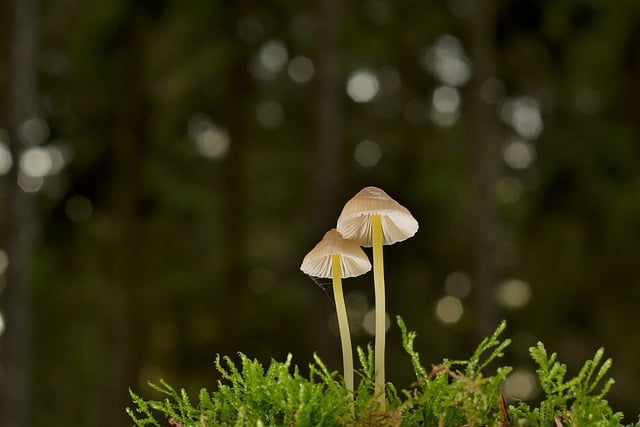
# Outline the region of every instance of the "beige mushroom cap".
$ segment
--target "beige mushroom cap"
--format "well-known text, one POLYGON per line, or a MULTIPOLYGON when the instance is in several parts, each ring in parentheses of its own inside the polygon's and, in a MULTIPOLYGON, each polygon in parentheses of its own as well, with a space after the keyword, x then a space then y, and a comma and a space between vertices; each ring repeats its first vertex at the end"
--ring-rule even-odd
POLYGON ((354 240, 366 247, 372 246, 372 222, 371 218, 373 214, 379 214, 381 219, 383 238, 383 244, 388 245, 405 240, 413 236, 418 231, 418 223, 409 211, 393 199, 385 192, 379 188, 370 186, 363 189, 346 203, 337 222, 337 230, 346 238, 354 240))
POLYGON ((340 255, 341 261, 341 277, 346 278, 359 276, 371 270, 371 263, 358 243, 352 240, 345 239, 336 229, 332 229, 325 234, 323 238, 304 258, 300 269, 306 274, 310 276, 322 278, 332 278, 332 255, 336 254, 340 255))

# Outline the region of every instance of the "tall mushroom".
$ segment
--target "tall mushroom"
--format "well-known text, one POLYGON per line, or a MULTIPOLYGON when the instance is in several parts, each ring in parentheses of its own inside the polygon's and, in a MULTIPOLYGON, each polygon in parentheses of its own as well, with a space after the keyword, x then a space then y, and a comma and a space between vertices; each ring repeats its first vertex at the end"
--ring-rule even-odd
POLYGON ((375 392, 379 399, 381 406, 385 408, 385 370, 384 361, 386 325, 385 290, 382 245, 389 245, 405 240, 413 236, 418 231, 418 223, 409 211, 379 188, 370 186, 363 189, 346 203, 337 222, 337 230, 346 238, 354 240, 366 247, 373 247, 373 263, 375 306, 375 392))
POLYGON ((342 287, 342 278, 346 278, 359 276, 371 270, 371 263, 358 243, 352 240, 345 239, 337 230, 332 229, 325 234, 323 238, 304 258, 300 269, 307 275, 320 278, 333 278, 333 289, 342 348, 345 386, 350 392, 354 391, 353 359, 347 314, 342 287))

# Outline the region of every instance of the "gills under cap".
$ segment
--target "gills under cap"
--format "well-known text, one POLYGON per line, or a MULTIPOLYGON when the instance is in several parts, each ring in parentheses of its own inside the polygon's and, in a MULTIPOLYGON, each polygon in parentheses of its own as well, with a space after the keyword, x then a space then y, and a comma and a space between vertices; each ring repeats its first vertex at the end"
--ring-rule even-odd
POLYGON ((388 245, 405 240, 413 236, 418 231, 418 222, 406 208, 393 199, 385 192, 379 188, 370 186, 363 189, 346 203, 337 222, 337 230, 346 238, 357 241, 361 245, 367 247, 372 246, 372 215, 377 213, 381 217, 383 244, 388 245))
POLYGON ((332 278, 332 255, 336 254, 340 255, 341 277, 346 278, 359 276, 371 270, 371 264, 358 242, 344 238, 336 229, 332 229, 325 234, 323 238, 304 258, 300 269, 307 275, 320 278, 332 278))

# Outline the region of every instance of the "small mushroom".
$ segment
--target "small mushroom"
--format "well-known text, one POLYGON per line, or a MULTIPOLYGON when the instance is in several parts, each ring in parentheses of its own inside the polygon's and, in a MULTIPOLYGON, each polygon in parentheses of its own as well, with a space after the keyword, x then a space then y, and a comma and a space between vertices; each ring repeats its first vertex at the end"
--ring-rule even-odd
POLYGON ((337 230, 333 229, 324 234, 323 238, 304 258, 300 269, 307 275, 320 278, 333 278, 333 289, 342 348, 345 386, 350 392, 354 391, 353 357, 346 309, 342 287, 342 278, 356 277, 371 270, 371 263, 358 243, 352 240, 345 239, 337 230))
POLYGON ((346 203, 337 222, 337 229, 345 238, 354 240, 366 247, 373 247, 373 263, 375 307, 375 390, 383 410, 385 405, 385 368, 384 363, 386 324, 385 291, 382 245, 389 245, 405 240, 413 236, 418 231, 418 224, 416 220, 408 210, 393 199, 382 190, 376 187, 365 187, 346 203))

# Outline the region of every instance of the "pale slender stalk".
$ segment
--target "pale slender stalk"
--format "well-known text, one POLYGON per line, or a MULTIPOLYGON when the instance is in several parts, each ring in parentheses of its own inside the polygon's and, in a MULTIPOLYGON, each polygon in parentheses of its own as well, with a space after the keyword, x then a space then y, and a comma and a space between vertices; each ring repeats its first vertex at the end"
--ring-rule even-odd
POLYGON ((346 308, 343 292, 341 278, 342 274, 341 269, 341 256, 337 254, 332 254, 332 269, 333 289, 341 341, 343 360, 343 370, 345 385, 349 392, 353 394, 354 388, 354 374, 352 348, 346 308))
POLYGON ((375 343, 374 347, 375 365, 375 394, 378 398, 382 410, 385 410, 386 403, 385 396, 385 347, 386 325, 385 290, 382 246, 383 242, 381 218, 379 214, 372 214, 372 236, 373 258, 374 289, 375 297, 375 343))

